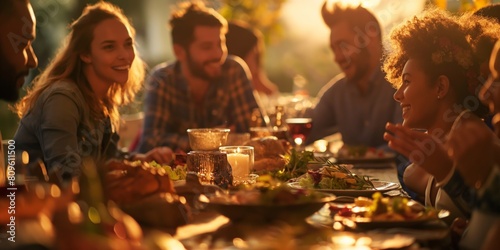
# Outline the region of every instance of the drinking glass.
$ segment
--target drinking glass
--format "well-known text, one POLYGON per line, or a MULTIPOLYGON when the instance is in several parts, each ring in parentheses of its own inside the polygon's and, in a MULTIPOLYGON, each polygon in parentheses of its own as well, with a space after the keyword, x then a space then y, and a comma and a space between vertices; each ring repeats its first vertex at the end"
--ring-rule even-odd
POLYGON ((312 120, 311 118, 287 118, 286 121, 288 128, 289 133, 292 139, 294 144, 296 147, 296 149, 301 149, 304 142, 311 131, 313 125, 312 120))
POLYGON ((245 182, 249 177, 250 172, 253 168, 254 162, 254 148, 251 146, 223 146, 219 148, 220 152, 227 154, 227 159, 232 168, 233 181, 235 184, 245 182))
POLYGON ((225 188, 232 183, 232 177, 228 165, 227 167, 228 162, 226 154, 218 151, 190 151, 187 155, 187 170, 188 174, 192 174, 197 175, 201 184, 214 184, 225 188))

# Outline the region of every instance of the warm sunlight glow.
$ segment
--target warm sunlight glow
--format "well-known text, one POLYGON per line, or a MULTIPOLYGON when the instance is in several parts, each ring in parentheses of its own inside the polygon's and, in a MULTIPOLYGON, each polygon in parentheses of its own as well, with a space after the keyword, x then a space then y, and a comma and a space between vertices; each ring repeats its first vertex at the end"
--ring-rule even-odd
MULTIPOLYGON (((328 29, 323 22, 320 11, 325 0, 310 0, 306 1, 300 0, 289 0, 283 7, 282 16, 288 28, 288 31, 308 42, 307 44, 328 44, 327 40, 329 35, 328 29)), ((373 11, 379 20, 384 29, 386 34, 389 32, 390 27, 410 16, 417 14, 423 10, 425 0, 411 1, 389 0, 330 0, 329 5, 338 2, 349 5, 361 5, 373 11)))

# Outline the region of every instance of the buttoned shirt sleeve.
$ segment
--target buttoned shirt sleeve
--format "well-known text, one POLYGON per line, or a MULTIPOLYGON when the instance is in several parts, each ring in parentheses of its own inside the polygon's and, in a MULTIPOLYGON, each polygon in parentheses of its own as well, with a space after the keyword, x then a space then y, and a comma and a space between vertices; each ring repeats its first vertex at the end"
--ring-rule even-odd
POLYGON ((241 133, 249 131, 252 110, 258 106, 253 93, 254 88, 249 78, 249 74, 238 60, 229 56, 222 68, 222 76, 220 80, 211 83, 207 92, 202 106, 195 105, 191 96, 188 84, 179 69, 181 64, 159 65, 147 81, 145 105, 145 121, 141 140, 138 151, 144 153, 158 146, 168 146, 175 150, 179 149, 185 151, 190 150, 186 129, 190 128, 213 127, 231 127, 233 132, 241 133))
MULTIPOLYGON (((170 110, 172 100, 169 100, 169 97, 172 93, 168 86, 168 81, 173 81, 174 76, 167 74, 165 68, 157 68, 147 80, 145 101, 144 105, 145 119, 141 138, 138 149, 138 152, 145 153, 154 148, 160 146, 167 146, 173 149, 187 149, 189 144, 187 136, 182 136, 173 129, 172 125, 169 121, 171 116, 170 110)), ((186 108, 179 106, 175 108, 186 108)))
POLYGON ((229 88, 226 94, 230 95, 230 104, 228 108, 231 110, 228 118, 234 119, 227 125, 235 127, 235 132, 240 133, 249 132, 251 118, 253 109, 257 108, 259 107, 254 96, 254 88, 250 78, 250 74, 246 68, 242 66, 239 58, 235 58, 235 62, 228 67, 230 80, 228 82, 229 88))

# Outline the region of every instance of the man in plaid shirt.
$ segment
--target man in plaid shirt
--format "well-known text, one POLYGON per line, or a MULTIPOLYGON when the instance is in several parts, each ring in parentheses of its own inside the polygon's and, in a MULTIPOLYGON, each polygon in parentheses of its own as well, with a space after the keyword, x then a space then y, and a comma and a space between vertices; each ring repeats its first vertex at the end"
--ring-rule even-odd
POLYGON ((200 2, 185 3, 180 10, 173 13, 170 21, 174 52, 177 60, 170 64, 164 63, 155 67, 147 83, 145 105, 145 122, 138 150, 140 152, 145 152, 157 146, 168 146, 175 150, 190 151, 186 129, 193 128, 228 127, 233 132, 241 133, 249 131, 252 110, 259 107, 253 94, 254 89, 250 79, 248 68, 241 58, 228 56, 225 41, 225 34, 227 30, 227 21, 214 10, 206 7, 200 2))

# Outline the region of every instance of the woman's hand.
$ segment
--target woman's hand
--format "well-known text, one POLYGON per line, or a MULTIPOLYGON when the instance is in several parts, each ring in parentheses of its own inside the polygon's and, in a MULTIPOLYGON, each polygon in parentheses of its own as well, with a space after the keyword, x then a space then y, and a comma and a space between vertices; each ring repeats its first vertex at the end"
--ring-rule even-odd
POLYGON ((388 142, 389 147, 393 149, 406 157, 415 164, 421 167, 430 174, 434 176, 437 181, 442 181, 452 168, 452 162, 448 156, 446 151, 443 145, 443 141, 437 136, 414 130, 404 127, 400 124, 394 124, 388 123, 386 126, 387 131, 384 135, 384 139, 388 142))
POLYGON ((154 161, 160 164, 169 164, 173 161, 174 157, 174 154, 172 150, 168 147, 157 147, 144 154, 136 154, 133 158, 133 160, 139 160, 143 162, 149 162, 154 161))

